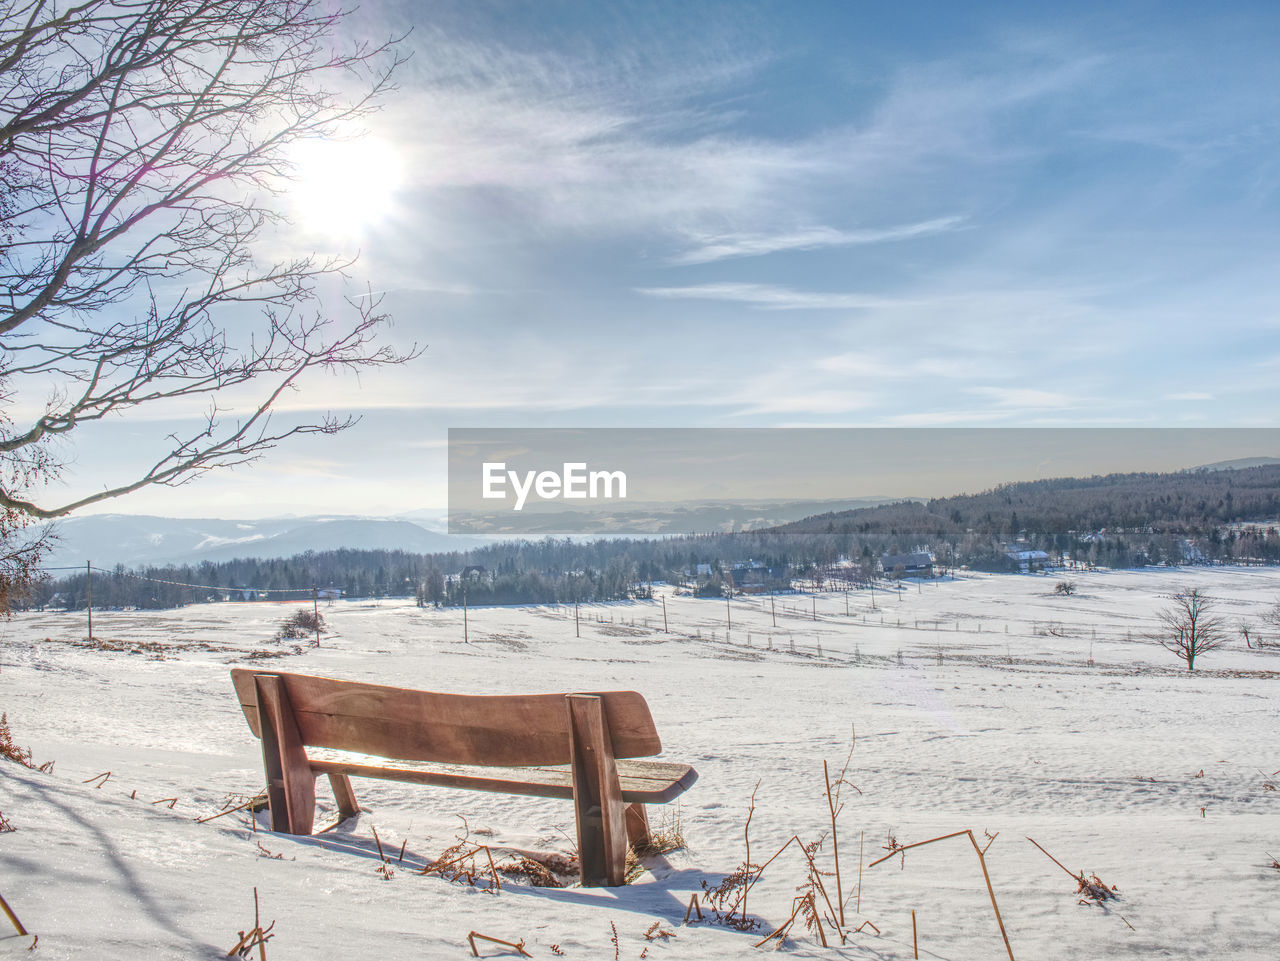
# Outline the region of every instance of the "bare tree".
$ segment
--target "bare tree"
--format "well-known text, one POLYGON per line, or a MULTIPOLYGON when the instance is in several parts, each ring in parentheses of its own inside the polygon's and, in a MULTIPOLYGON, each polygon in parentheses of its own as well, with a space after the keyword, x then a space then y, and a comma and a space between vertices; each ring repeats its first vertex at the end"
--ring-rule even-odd
MULTIPOLYGON (((342 46, 348 15, 316 0, 83 0, 59 6, 46 0, 15 0, 0 10, 0 340, 0 476, 0 507, 13 522, 53 518, 149 485, 180 485, 209 469, 250 462, 288 436, 341 431, 353 421, 331 413, 304 423, 273 421, 273 406, 309 372, 396 364, 414 356, 374 342, 386 318, 374 297, 321 297, 318 284, 343 278, 351 262, 305 254, 265 264, 256 255, 284 221, 278 194, 289 185, 288 147, 300 140, 338 135, 375 106, 399 60, 395 41, 342 46), (50 442, 108 418, 150 409, 171 416, 194 398, 206 411, 188 431, 161 437, 134 475, 83 496, 53 500, 47 482, 60 468, 50 442)), ((7 551, 12 529, 0 533, 7 551)))
POLYGON ((1213 601, 1198 588, 1188 587, 1170 596, 1170 605, 1158 613, 1160 626, 1153 636, 1164 648, 1185 660, 1188 670, 1194 670, 1195 659, 1202 654, 1223 647, 1228 639, 1227 626, 1222 618, 1212 614, 1213 601))
MULTIPOLYGON (((0 615, 7 615, 18 601, 24 598, 30 585, 40 578, 39 564, 50 546, 50 532, 47 526, 33 528, 31 515, 14 508, 0 506, 0 615)), ((0 461, 0 470, 7 486, 15 487, 35 481, 40 468, 38 463, 33 470, 0 461)), ((6 418, 0 408, 0 428, 5 424, 6 418)))

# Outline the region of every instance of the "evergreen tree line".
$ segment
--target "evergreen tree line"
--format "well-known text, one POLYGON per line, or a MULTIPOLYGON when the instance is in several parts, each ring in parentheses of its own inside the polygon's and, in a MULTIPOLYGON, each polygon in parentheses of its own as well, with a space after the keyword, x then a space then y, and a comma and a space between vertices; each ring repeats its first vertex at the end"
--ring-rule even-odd
POLYGON ((1103 532, 1156 532, 1208 539, 1215 529, 1249 520, 1259 521, 1280 519, 1280 464, 1243 469, 1160 473, 1115 474, 1085 478, 1059 478, 1006 484, 978 494, 966 494, 924 501, 910 501, 813 516, 774 529, 780 532, 817 532, 898 533, 933 539, 955 539, 970 531, 1010 541, 1021 532, 1042 537, 1103 532))
MULTIPOLYGON (((769 530, 637 539, 507 541, 466 550, 425 555, 399 551, 341 549, 273 559, 254 558, 93 574, 93 606, 163 608, 212 600, 245 598, 245 590, 287 592, 268 596, 281 599, 310 597, 313 587, 351 597, 413 596, 422 604, 486 604, 565 603, 613 600, 645 593, 653 581, 692 580, 700 564, 712 567, 714 585, 698 584, 702 593, 733 586, 732 565, 754 561, 821 584, 856 586, 874 574, 879 555, 931 548, 940 566, 999 572, 1018 568, 1007 555, 1009 547, 1036 549, 1083 564, 1119 568, 1166 563, 1280 563, 1280 533, 1275 526, 1246 521, 1280 517, 1280 465, 1238 470, 1169 474, 1133 474, 1008 484, 980 494, 899 503, 817 516, 769 530)), ((82 608, 88 600, 85 573, 39 583, 28 604, 82 608)))

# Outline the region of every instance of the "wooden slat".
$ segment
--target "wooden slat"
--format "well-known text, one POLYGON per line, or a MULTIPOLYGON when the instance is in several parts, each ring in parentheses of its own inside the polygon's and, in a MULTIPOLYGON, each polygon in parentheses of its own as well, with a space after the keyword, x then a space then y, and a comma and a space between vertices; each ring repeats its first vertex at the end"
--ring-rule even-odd
MULTIPOLYGON (((570 762, 569 731, 563 694, 507 695, 465 695, 430 692, 311 676, 236 668, 231 673, 244 714, 254 734, 260 736, 253 677, 265 673, 281 678, 292 705, 303 744, 352 751, 393 759, 490 766, 565 764, 570 762)), ((661 743, 644 697, 634 691, 598 692, 603 701, 615 758, 649 757, 661 753, 661 743)))
MULTIPOLYGON (((405 782, 460 789, 541 797, 572 799, 572 779, 568 767, 539 767, 486 769, 486 777, 438 767, 399 768, 344 761, 310 759, 310 767, 316 774, 343 775, 405 782)), ((666 803, 684 793, 697 779, 697 772, 688 765, 660 762, 618 761, 617 766, 623 801, 629 804, 666 803)))
POLYGON ((564 698, 571 734, 571 767, 580 869, 581 886, 619 886, 624 883, 627 842, 626 815, 602 697, 587 695, 569 695, 564 698))
POLYGON ((272 676, 259 676, 254 679, 258 705, 259 723, 264 733, 262 745, 272 826, 272 830, 298 835, 311 835, 313 827, 315 804, 315 775, 312 771, 295 723, 289 698, 279 678, 272 676))

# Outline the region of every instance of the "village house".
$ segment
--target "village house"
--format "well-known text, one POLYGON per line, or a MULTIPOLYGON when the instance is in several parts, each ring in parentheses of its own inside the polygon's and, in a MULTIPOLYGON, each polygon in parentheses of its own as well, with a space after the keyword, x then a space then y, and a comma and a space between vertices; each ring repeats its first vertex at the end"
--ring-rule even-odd
POLYGON ((883 576, 891 578, 912 577, 933 577, 935 556, 928 548, 905 554, 883 554, 880 559, 880 566, 883 576))

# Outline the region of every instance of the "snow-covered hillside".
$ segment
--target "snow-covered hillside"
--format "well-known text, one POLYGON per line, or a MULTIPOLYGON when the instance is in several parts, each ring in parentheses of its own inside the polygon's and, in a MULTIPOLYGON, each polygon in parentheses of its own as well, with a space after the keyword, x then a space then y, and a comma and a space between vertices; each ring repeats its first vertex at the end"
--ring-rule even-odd
MULTIPOLYGON (((748 897, 754 932, 683 920, 691 895, 716 886, 743 861, 744 825, 754 790, 750 860, 760 865, 793 835, 822 843, 816 863, 830 871, 832 850, 821 763, 838 772, 858 731, 837 828, 847 930, 872 923, 829 948, 797 921, 784 944, 789 957, 912 959, 914 910, 919 957, 969 960, 1007 957, 977 858, 966 837, 938 842, 869 867, 890 848, 969 828, 987 849, 986 862, 1014 956, 1025 959, 1192 958, 1274 959, 1280 955, 1280 721, 1276 711, 1280 648, 1245 650, 1242 641, 1204 657, 1193 674, 1146 638, 1167 593, 1189 583, 1208 591, 1230 623, 1255 619, 1280 597, 1280 570, 1210 570, 1078 573, 1075 596, 1054 595, 1054 577, 977 576, 874 595, 819 594, 815 621, 808 595, 778 598, 776 629, 768 598, 734 600, 728 637, 724 603, 667 595, 668 635, 660 601, 584 607, 578 640, 571 608, 471 608, 465 644, 461 611, 341 602, 322 610, 331 628, 319 649, 258 661, 290 605, 215 604, 162 613, 101 613, 93 620, 98 646, 85 646, 82 614, 23 614, 0 626, 0 702, 16 741, 55 767, 47 774, 0 760, 0 812, 14 830, 0 834, 0 892, 39 942, 0 930, 0 957, 129 959, 221 957, 253 923, 256 886, 271 959, 467 958, 470 930, 519 943, 535 958, 609 959, 620 958, 738 959, 789 916, 808 867, 794 846, 769 865, 748 897), (637 689, 649 700, 668 757, 693 763, 701 777, 678 805, 650 809, 655 824, 677 817, 688 847, 647 859, 648 872, 624 889, 543 888, 509 878, 497 894, 413 871, 454 844, 463 826, 501 860, 512 851, 571 854, 574 816, 568 802, 355 780, 361 817, 313 839, 273 834, 241 813, 197 823, 263 783, 259 751, 231 692, 230 667, 250 665, 465 693, 637 689), (1073 872, 1095 874, 1120 895, 1102 905, 1078 903, 1077 883, 1026 839, 1030 836, 1073 872), (392 866, 381 872, 374 827, 392 866)), ((479 941, 482 956, 517 956, 496 943, 479 941)), ((333 801, 321 781, 322 823, 333 820, 333 801)))
POLYGON ((311 550, 321 551, 345 548, 369 550, 397 550, 424 553, 464 550, 477 543, 475 539, 454 537, 429 528, 427 520, 346 516, 293 517, 241 520, 210 518, 172 518, 143 515, 103 514, 68 518, 57 525, 58 540, 45 563, 52 568, 83 565, 88 560, 101 569, 123 564, 127 567, 225 561, 242 557, 289 557, 311 550))

